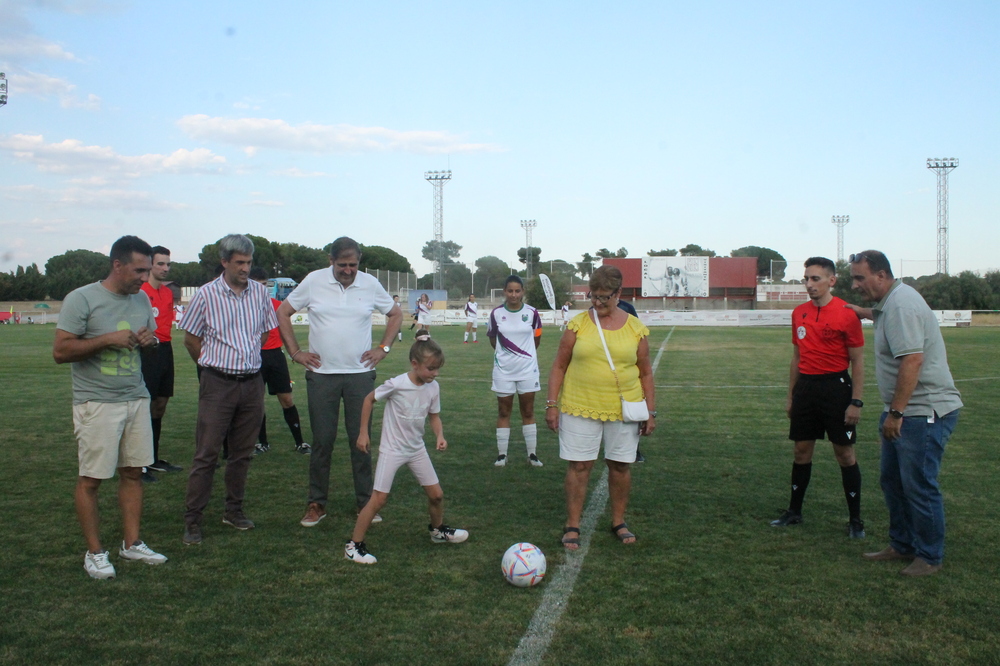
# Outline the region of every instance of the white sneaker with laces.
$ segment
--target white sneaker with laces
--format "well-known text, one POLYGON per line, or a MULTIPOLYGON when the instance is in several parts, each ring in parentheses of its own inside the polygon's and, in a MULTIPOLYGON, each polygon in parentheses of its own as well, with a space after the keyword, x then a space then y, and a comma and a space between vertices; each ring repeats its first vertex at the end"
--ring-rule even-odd
POLYGON ((460 543, 466 541, 469 535, 468 531, 461 529, 448 527, 447 525, 442 525, 436 528, 429 525, 430 536, 433 543, 460 543))
POLYGON ((161 564, 167 561, 167 557, 152 550, 145 543, 140 540, 135 542, 131 547, 126 548, 125 542, 123 540, 119 554, 122 558, 135 561, 141 561, 151 565, 156 565, 161 564))
POLYGON ((354 541, 348 541, 345 546, 345 558, 358 563, 369 564, 373 564, 377 563, 377 557, 368 552, 364 542, 355 543, 354 541))
POLYGON ((92 553, 88 551, 85 555, 84 569, 92 578, 99 579, 112 579, 116 577, 116 573, 115 569, 109 560, 109 554, 106 550, 98 553, 92 553))
POLYGON ((494 465, 498 467, 504 467, 506 464, 506 460, 507 456, 501 453, 497 458, 494 465))
POLYGON ((539 460, 536 454, 533 453, 528 456, 529 463, 533 466, 536 467, 542 467, 543 463, 539 460))

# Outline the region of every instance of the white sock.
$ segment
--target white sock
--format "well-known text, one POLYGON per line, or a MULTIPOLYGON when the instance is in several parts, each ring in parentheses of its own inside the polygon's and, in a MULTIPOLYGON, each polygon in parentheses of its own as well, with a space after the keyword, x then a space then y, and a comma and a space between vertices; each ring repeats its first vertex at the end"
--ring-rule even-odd
POLYGON ((536 424, 522 425, 522 433, 525 440, 527 452, 529 456, 536 453, 537 445, 537 429, 536 424))
POLYGON ((398 337, 398 340, 401 341, 402 341, 402 333, 401 331, 397 333, 398 337))
POLYGON ((506 455, 508 451, 510 434, 510 427, 506 428, 497 428, 496 433, 497 443, 499 455, 506 455))
POLYGON ((472 338, 473 342, 476 342, 477 340, 477 331, 474 329, 472 332, 472 338))
POLYGON ((468 340, 469 334, 470 333, 466 332, 464 334, 464 342, 467 342, 468 340))

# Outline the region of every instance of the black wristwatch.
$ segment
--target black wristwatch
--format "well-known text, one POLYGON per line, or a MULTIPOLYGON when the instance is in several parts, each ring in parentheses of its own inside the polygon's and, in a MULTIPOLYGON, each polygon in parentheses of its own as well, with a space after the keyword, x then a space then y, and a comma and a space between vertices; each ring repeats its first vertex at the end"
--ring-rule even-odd
POLYGON ((863 401, 858 399, 852 399, 850 402, 851 405, 860 408, 862 408, 864 405, 863 401))
POLYGON ((898 419, 902 419, 904 416, 903 412, 893 409, 890 408, 888 411, 889 415, 893 417, 898 419))

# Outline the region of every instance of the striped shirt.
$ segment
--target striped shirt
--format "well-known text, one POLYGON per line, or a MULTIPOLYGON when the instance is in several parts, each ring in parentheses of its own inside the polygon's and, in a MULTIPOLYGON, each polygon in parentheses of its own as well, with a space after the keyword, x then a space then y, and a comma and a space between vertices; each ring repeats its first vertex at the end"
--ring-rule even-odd
POLYGON ((251 280, 244 291, 238 295, 225 281, 223 275, 200 288, 192 299, 180 323, 180 328, 202 339, 202 345, 198 363, 202 367, 213 368, 226 373, 238 374, 258 372, 261 365, 261 335, 278 326, 274 308, 266 288, 260 284, 251 280))

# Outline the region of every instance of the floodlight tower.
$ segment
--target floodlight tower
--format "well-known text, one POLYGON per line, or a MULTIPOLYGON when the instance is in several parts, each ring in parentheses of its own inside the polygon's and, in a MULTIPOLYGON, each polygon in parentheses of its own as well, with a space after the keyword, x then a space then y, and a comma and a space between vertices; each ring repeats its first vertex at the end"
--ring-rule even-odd
POLYGON ((431 171, 425 172, 425 178, 434 188, 434 239, 437 243, 436 256, 434 263, 434 289, 444 289, 443 270, 444 259, 443 254, 443 187, 451 178, 451 170, 445 171, 431 171))
POLYGON ((7 92, 7 81, 6 76, 4 72, 0 72, 0 107, 6 106, 8 97, 7 92))
POLYGON ((948 264, 949 258, 948 235, 949 222, 948 211, 948 174, 959 166, 959 159, 953 158, 927 158, 927 168, 935 171, 937 176, 937 272, 947 274, 949 270, 948 264))
POLYGON ((534 220, 521 220, 520 224, 523 229, 524 227, 526 234, 526 254, 525 259, 527 268, 526 272, 526 276, 529 280, 532 276, 532 229, 537 226, 537 222, 534 220))
POLYGON ((837 226, 837 262, 844 262, 844 227, 849 221, 849 215, 834 215, 832 218, 832 223, 837 226))

